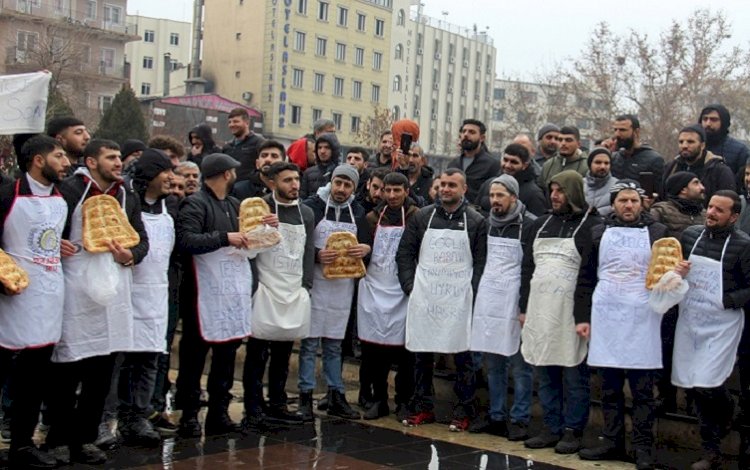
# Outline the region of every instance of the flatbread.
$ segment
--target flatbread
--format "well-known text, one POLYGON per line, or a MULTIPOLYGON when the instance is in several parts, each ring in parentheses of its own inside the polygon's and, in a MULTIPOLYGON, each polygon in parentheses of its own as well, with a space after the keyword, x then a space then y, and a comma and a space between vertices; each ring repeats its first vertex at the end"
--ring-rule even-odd
POLYGON ((18 294, 28 287, 29 283, 29 278, 27 272, 22 268, 16 264, 15 260, 0 248, 0 282, 10 294, 18 294))
POLYGON ((140 237, 130 223, 119 202, 113 197, 109 195, 98 195, 90 197, 84 201, 82 208, 83 216, 83 243, 86 251, 93 253, 109 252, 108 241, 116 241, 124 248, 134 248, 140 241, 140 237))
POLYGON ((671 271, 676 267, 679 262, 683 260, 681 243, 675 238, 669 237, 658 240, 653 244, 651 258, 648 271, 646 277, 646 288, 650 290, 655 286, 666 272, 671 271))
POLYGON ((262 221, 263 217, 270 214, 270 209, 267 203, 262 198, 256 197, 247 198, 242 201, 239 212, 239 226, 240 232, 245 233, 249 232, 255 228, 262 225, 262 221))
POLYGON ((354 234, 350 232, 335 232, 330 234, 326 242, 326 249, 331 250, 336 250, 339 254, 332 264, 323 265, 323 274, 326 279, 341 279, 362 278, 366 273, 365 267, 362 258, 352 257, 346 254, 348 248, 358 244, 358 240, 354 234))

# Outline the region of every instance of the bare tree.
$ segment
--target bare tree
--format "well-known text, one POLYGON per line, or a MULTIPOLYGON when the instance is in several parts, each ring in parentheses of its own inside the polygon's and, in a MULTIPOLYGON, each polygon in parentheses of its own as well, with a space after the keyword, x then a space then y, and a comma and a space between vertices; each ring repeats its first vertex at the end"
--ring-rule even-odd
POLYGON ((369 148, 376 148, 379 142, 380 135, 387 130, 390 130, 393 122, 393 118, 389 109, 374 105, 371 115, 363 119, 357 132, 354 141, 369 148))

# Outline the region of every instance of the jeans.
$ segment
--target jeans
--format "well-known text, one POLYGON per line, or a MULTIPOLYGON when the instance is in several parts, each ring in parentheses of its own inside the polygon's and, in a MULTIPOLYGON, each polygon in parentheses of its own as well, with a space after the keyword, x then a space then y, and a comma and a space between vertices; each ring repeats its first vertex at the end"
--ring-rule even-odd
POLYGON ((149 405, 153 395, 156 378, 158 357, 164 354, 153 352, 124 352, 117 388, 119 400, 119 417, 125 421, 137 418, 147 418, 149 413, 149 405))
POLYGON ((590 390, 589 385, 590 379, 588 367, 584 361, 577 366, 570 367, 554 366, 537 366, 536 371, 539 383, 538 395, 543 411, 543 422, 553 433, 561 434, 566 427, 579 432, 583 431, 588 421, 590 402, 590 390))
POLYGON ((490 402, 490 420, 500 422, 505 421, 507 417, 508 366, 512 369, 514 390, 513 397, 513 405, 510 411, 510 418, 512 422, 517 423, 528 424, 530 420, 530 411, 532 402, 533 386, 533 368, 525 362, 520 351, 510 357, 497 354, 484 353, 485 362, 487 367, 488 382, 490 402))
POLYGON ((626 377, 628 380, 633 400, 632 420, 633 426, 633 433, 632 444, 634 449, 642 449, 650 452, 654 444, 653 428, 655 407, 654 384, 659 372, 658 370, 652 370, 605 368, 599 368, 598 373, 602 381, 602 410, 604 418, 603 436, 624 449, 624 430, 625 398, 623 388, 626 377))
POLYGON ((322 343, 322 354, 323 370, 327 385, 329 389, 335 390, 343 393, 345 391, 342 376, 342 357, 341 353, 342 349, 342 340, 338 339, 322 338, 306 338, 301 340, 299 355, 299 369, 298 384, 300 392, 312 392, 315 387, 315 365, 318 346, 322 343))
POLYGON ((285 407, 287 400, 285 388, 288 374, 289 362, 293 345, 293 341, 274 341, 260 340, 252 337, 247 339, 246 350, 246 358, 243 370, 244 405, 246 414, 256 414, 263 411, 265 407, 265 400, 263 394, 263 379, 270 354, 270 363, 268 369, 268 396, 271 407, 285 407))
POLYGON ((700 431, 702 446, 705 451, 718 454, 720 450, 721 439, 728 433, 733 415, 734 407, 734 401, 725 383, 718 387, 712 388, 693 388, 695 400, 696 409, 699 421, 700 431))
MULTIPOLYGON (((454 392, 457 398, 457 405, 454 409, 454 417, 473 417, 476 413, 475 400, 476 380, 472 351, 453 354, 456 371, 456 378, 454 384, 454 392)), ((433 385, 434 365, 434 353, 415 353, 415 374, 414 379, 415 383, 414 394, 411 401, 411 408, 413 412, 431 412, 434 408, 434 389, 433 385)))

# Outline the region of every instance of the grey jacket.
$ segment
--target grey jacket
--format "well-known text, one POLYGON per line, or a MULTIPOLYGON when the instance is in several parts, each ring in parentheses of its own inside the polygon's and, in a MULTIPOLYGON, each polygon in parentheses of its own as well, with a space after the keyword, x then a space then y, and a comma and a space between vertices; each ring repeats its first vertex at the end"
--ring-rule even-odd
POLYGON ((584 179, 584 186, 586 201, 589 206, 596 209, 599 214, 604 217, 608 215, 612 210, 610 200, 610 189, 618 180, 610 174, 603 178, 599 178, 592 176, 589 172, 584 179))

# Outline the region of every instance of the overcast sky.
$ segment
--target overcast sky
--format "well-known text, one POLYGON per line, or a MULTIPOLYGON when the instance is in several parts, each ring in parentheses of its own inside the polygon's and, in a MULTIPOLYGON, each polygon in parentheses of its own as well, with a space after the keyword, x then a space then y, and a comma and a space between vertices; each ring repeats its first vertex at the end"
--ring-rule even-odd
MULTIPOLYGON (((711 2, 688 0, 626 0, 622 1, 578 0, 567 2, 554 2, 550 0, 527 0, 523 2, 504 0, 471 0, 464 3, 453 0, 423 0, 424 6, 423 13, 462 27, 472 28, 475 23, 479 31, 487 29, 497 49, 497 73, 499 77, 532 80, 536 74, 552 68, 555 62, 578 55, 598 22, 607 21, 616 33, 625 33, 632 29, 656 35, 667 27, 674 18, 684 22, 695 9, 708 7, 725 12, 731 23, 731 42, 747 48, 750 44, 750 0, 715 0, 711 2)), ((192 0, 128 0, 128 13, 187 21, 192 21, 192 0)))

